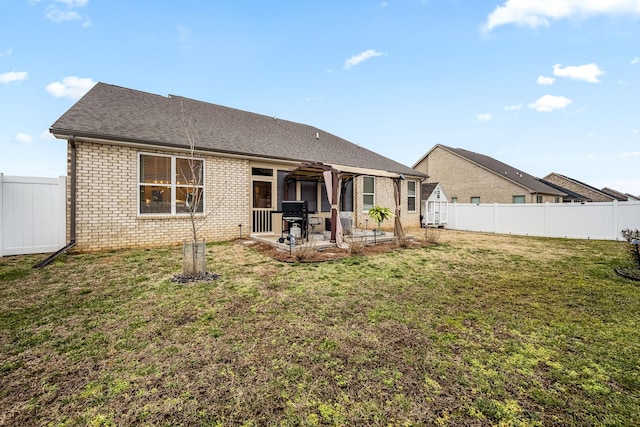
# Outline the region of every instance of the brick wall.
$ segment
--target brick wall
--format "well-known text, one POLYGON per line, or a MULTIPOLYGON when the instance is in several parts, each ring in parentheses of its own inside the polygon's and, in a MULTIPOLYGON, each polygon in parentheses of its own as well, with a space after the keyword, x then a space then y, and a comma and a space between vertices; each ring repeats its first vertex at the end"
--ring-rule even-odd
MULTIPOLYGON (((401 220, 404 228, 420 228, 420 181, 416 180, 416 212, 409 212, 407 204, 407 185, 408 179, 401 181, 401 220)), ((370 218, 367 212, 363 211, 363 193, 364 177, 357 177, 354 186, 354 227, 364 229, 367 224, 366 220, 368 220, 368 226, 371 230, 376 226, 370 218)), ((393 184, 392 178, 379 177, 375 177, 375 204, 384 207, 388 207, 395 215, 395 202, 393 184)), ((394 226, 394 219, 385 221, 380 227, 385 230, 393 230, 394 226)))
MULTIPOLYGON (((190 220, 188 216, 143 216, 138 214, 138 152, 148 153, 175 154, 151 150, 140 150, 124 146, 91 143, 77 141, 76 241, 78 251, 96 251, 130 247, 147 247, 177 244, 190 237, 190 220)), ((249 185, 249 166, 247 160, 242 160, 209 156, 197 156, 205 159, 205 216, 200 221, 200 236, 208 241, 227 240, 238 236, 238 224, 243 224, 244 232, 250 229, 248 189, 249 185)))
MULTIPOLYGON (((524 195, 526 203, 536 203, 536 194, 531 194, 528 190, 451 153, 437 146, 428 156, 419 163, 415 169, 429 175, 428 182, 440 182, 450 201, 456 196, 459 203, 470 203, 472 197, 480 197, 480 203, 513 203, 513 196, 524 195)), ((549 195, 543 195, 543 202, 555 203, 555 196, 549 195)))

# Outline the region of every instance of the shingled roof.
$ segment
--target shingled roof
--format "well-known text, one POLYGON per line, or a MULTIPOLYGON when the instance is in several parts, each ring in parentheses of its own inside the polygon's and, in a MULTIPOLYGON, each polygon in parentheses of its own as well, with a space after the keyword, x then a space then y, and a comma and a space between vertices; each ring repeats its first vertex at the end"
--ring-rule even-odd
POLYGON ((437 145, 443 148, 476 164, 481 167, 494 173, 505 179, 517 184, 527 189, 532 193, 547 194, 561 196, 565 196, 565 193, 542 182, 537 178, 511 166, 488 156, 463 149, 449 147, 439 144, 437 145))
POLYGON ((414 176, 426 176, 411 168, 339 137, 312 126, 173 95, 167 97, 103 83, 98 83, 51 126, 50 132, 59 138, 71 136, 118 142, 128 142, 168 147, 189 148, 190 144, 186 136, 184 121, 188 122, 188 128, 193 132, 197 150, 264 158, 323 163, 373 169, 414 176))

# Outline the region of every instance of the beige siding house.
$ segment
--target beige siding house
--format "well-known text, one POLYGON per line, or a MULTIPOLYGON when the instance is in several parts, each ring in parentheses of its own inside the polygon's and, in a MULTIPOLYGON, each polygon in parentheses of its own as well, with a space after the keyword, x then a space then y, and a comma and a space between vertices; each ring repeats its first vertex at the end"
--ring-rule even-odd
POLYGON ((404 227, 419 227, 419 196, 415 192, 427 175, 315 127, 177 96, 161 96, 99 82, 51 126, 50 133, 68 144, 68 239, 81 251, 91 251, 177 244, 189 237, 188 207, 194 191, 201 191, 203 203, 198 207, 201 237, 209 241, 226 240, 251 233, 278 233, 279 227, 277 216, 282 200, 306 200, 313 215, 330 218, 332 207, 356 227, 364 225, 368 208, 374 204, 398 209, 404 227), (322 164, 340 173, 340 205, 329 205, 323 180, 286 179, 290 171, 309 163, 322 164), (202 167, 202 185, 193 190, 184 173, 191 157, 202 167), (395 204, 394 184, 399 185, 401 204, 395 204), (196 145, 192 155, 188 131, 196 145))
POLYGON ((413 166, 416 170, 429 176, 429 182, 439 182, 445 190, 451 203, 540 203, 549 202, 553 203, 562 202, 564 192, 543 183, 537 178, 488 156, 458 148, 453 148, 438 144, 430 150, 413 166))

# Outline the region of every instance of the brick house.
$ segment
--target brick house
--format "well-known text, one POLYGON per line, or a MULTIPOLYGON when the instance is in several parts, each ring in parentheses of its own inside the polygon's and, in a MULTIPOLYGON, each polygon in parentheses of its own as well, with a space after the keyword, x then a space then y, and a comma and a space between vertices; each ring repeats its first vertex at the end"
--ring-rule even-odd
POLYGON ((417 170, 429 176, 429 182, 439 182, 445 190, 451 203, 541 203, 547 202, 556 203, 561 202, 566 193, 542 182, 537 178, 488 156, 462 149, 437 144, 430 150, 412 167, 417 170))
POLYGON ((81 252, 131 247, 177 244, 189 236, 189 216, 185 208, 191 197, 189 183, 182 179, 188 160, 194 158, 202 168, 201 182, 196 191, 201 191, 203 202, 197 209, 203 225, 199 234, 208 241, 226 240, 250 233, 274 233, 277 223, 273 218, 286 194, 287 200, 307 200, 310 211, 329 218, 332 206, 328 203, 323 181, 301 179, 285 180, 291 171, 306 163, 324 164, 338 171, 342 178, 340 216, 349 218, 356 227, 365 222, 368 208, 374 204, 399 209, 404 227, 419 227, 419 186, 425 175, 399 163, 315 127, 177 96, 161 96, 99 82, 51 126, 50 132, 57 138, 66 140, 68 149, 68 238, 81 252), (401 204, 397 206, 394 189, 400 188, 401 204), (195 149, 193 156, 187 131, 194 137, 195 149))
POLYGON ((545 180, 574 192, 582 195, 584 199, 583 201, 592 202, 612 202, 613 200, 626 201, 629 199, 625 196, 619 198, 614 195, 598 189, 589 185, 569 177, 553 172, 544 177, 545 180))

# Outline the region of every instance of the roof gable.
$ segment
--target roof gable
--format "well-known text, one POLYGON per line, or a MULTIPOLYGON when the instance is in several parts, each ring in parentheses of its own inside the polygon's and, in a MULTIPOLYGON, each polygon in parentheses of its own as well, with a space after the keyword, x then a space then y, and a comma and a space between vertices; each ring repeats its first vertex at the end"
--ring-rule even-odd
POLYGON ((215 152, 303 162, 318 162, 368 168, 415 176, 425 175, 402 164, 315 127, 236 109, 172 95, 167 97, 102 83, 98 83, 52 125, 50 131, 58 137, 74 136, 179 148, 189 148, 189 142, 185 132, 185 126, 193 135, 197 149, 215 152))
POLYGON ((596 188, 585 183, 569 177, 558 173, 553 172, 544 177, 545 180, 550 181, 555 178, 566 183, 573 183, 573 184, 593 192, 603 197, 611 200, 615 199, 615 197, 604 192, 596 188))
POLYGON ((423 183, 421 186, 421 200, 428 200, 434 193, 436 189, 440 190, 441 194, 441 198, 446 201, 448 198, 442 186, 438 181, 433 183, 423 183))
POLYGON ((542 182, 541 180, 500 161, 488 156, 463 149, 450 147, 438 144, 437 146, 469 161, 499 176, 504 179, 521 186, 533 193, 547 194, 560 196, 564 196, 565 193, 542 182))

